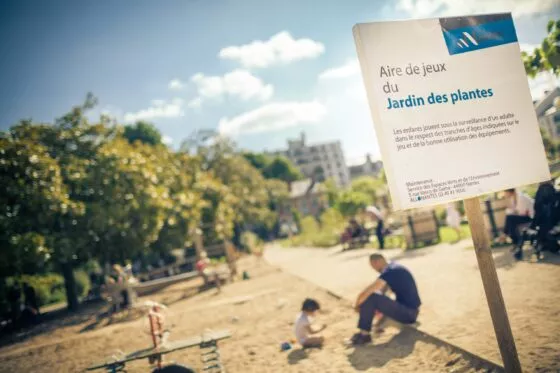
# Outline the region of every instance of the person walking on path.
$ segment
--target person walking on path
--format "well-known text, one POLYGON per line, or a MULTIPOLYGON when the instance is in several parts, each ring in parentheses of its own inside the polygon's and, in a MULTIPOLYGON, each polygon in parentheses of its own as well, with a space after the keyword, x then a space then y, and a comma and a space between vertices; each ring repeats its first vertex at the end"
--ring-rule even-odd
POLYGON ((384 218, 382 213, 377 207, 373 206, 368 206, 365 211, 369 218, 373 220, 377 221, 376 234, 379 244, 379 249, 382 250, 384 249, 384 218))
POLYGON ((359 332, 354 335, 351 339, 352 344, 357 345, 362 345, 371 342, 371 332, 374 315, 378 312, 401 323, 408 324, 415 323, 417 319, 421 302, 415 281, 412 275, 407 268, 395 262, 387 262, 384 256, 380 254, 372 254, 370 257, 370 264, 374 270, 380 273, 379 277, 359 294, 355 304, 355 309, 359 316, 358 326, 359 332), (396 295, 395 301, 384 294, 389 289, 396 295))

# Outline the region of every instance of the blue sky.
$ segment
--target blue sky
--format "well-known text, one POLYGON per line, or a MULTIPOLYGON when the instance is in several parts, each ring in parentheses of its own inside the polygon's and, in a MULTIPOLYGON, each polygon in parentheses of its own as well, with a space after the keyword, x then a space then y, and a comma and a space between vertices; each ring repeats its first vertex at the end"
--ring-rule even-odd
MULTIPOLYGON (((256 0, 180 0, 157 1, 134 0, 84 2, 80 1, 4 1, 0 5, 0 128, 5 129, 23 118, 49 122, 83 99, 89 90, 100 99, 93 116, 105 111, 121 122, 143 119, 153 121, 174 146, 196 129, 215 128, 235 138, 240 146, 254 150, 284 148, 287 139, 305 131, 310 142, 341 139, 348 163, 353 163, 369 152, 380 157, 359 73, 351 29, 356 22, 457 15, 513 10, 519 39, 524 47, 539 43, 545 35, 546 21, 560 18, 560 5, 556 0, 522 1, 491 0, 481 1, 406 0, 384 1, 363 0, 285 1, 279 2, 256 0)), ((531 84, 536 98, 550 82, 549 78, 542 76, 531 84)))

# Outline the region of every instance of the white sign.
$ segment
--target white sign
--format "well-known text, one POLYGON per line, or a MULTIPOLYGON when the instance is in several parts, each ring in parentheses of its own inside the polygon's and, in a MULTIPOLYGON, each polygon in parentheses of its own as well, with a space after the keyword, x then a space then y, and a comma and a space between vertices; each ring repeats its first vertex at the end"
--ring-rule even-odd
POLYGON ((438 204, 548 180, 550 174, 512 19, 510 13, 476 16, 357 24, 353 31, 372 116, 395 209, 405 209, 438 204))

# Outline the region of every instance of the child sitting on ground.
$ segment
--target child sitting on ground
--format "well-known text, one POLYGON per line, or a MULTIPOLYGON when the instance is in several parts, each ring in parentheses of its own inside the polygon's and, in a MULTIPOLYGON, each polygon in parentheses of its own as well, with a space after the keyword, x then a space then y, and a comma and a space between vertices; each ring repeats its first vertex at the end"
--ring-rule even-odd
POLYGON ((305 348, 312 347, 321 347, 324 342, 324 336, 316 335, 325 329, 326 325, 314 330, 311 324, 316 313, 320 308, 319 304, 315 299, 306 298, 303 303, 301 312, 298 316, 295 323, 295 333, 297 341, 305 348))

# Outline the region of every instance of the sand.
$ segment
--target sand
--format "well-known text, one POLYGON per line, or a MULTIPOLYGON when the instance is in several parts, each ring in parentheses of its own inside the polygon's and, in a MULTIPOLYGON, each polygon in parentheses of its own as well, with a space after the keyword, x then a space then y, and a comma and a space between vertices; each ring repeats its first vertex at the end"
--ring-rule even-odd
MULTIPOLYGON (((173 325, 170 341, 198 334, 207 329, 230 329, 233 333, 233 337, 220 343, 222 361, 229 372, 416 372, 466 372, 489 371, 489 366, 470 356, 423 335, 412 329, 389 326, 383 334, 376 335, 372 345, 356 348, 347 347, 343 340, 354 332, 356 317, 347 302, 336 299, 317 286, 281 271, 262 262, 256 263, 253 258, 245 258, 240 265, 251 274, 251 279, 227 285, 219 295, 213 289, 193 296, 199 283, 193 281, 174 285, 150 297, 143 298, 163 302, 169 305, 168 314, 169 323, 173 325), (291 339, 294 320, 303 299, 309 295, 318 299, 323 309, 318 321, 329 325, 324 334, 328 341, 322 350, 303 350, 297 345, 290 351, 280 352, 280 344, 291 339)), ((103 311, 98 307, 89 307, 77 315, 46 323, 20 337, 0 340, 3 346, 0 350, 0 372, 78 372, 107 355, 120 351, 128 352, 149 346, 150 342, 145 319, 138 313, 123 314, 111 320, 104 318, 97 320, 96 315, 103 311), (6 346, 7 341, 14 342, 6 346)), ((197 369, 201 368, 199 349, 189 349, 169 355, 169 359, 188 364, 197 369)), ((127 364, 127 372, 149 372, 147 360, 127 364)))
MULTIPOLYGON (((387 257, 398 261, 409 268, 415 277, 423 304, 421 308, 418 328, 475 354, 501 364, 501 358, 488 308, 472 242, 466 240, 457 244, 444 244, 422 249, 407 251, 396 249, 383 251, 387 257)), ((548 253, 542 262, 537 263, 528 254, 522 262, 514 261, 509 248, 493 249, 496 267, 521 363, 525 372, 560 372, 560 255, 548 253)), ((266 253, 267 259, 288 271, 352 300, 366 286, 374 280, 376 275, 369 266, 367 257, 376 250, 356 250, 340 253, 340 248, 325 249, 303 248, 294 249, 270 248, 266 253), (314 262, 313 272, 306 268, 305 263, 314 262)))

